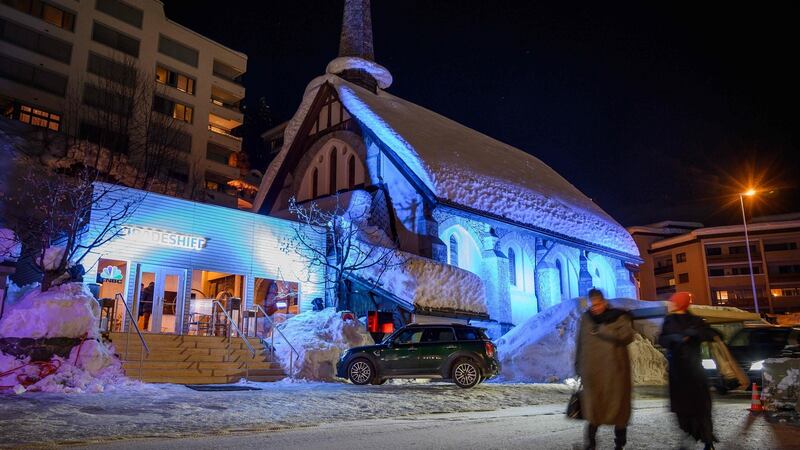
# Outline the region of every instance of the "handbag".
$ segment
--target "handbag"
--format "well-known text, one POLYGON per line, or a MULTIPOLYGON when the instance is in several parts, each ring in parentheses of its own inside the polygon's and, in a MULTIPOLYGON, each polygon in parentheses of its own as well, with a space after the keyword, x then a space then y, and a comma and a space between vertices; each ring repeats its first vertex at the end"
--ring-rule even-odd
POLYGON ((567 417, 571 419, 582 420, 583 418, 581 407, 580 397, 582 393, 582 384, 577 391, 573 392, 570 398, 567 406, 566 413, 567 417))

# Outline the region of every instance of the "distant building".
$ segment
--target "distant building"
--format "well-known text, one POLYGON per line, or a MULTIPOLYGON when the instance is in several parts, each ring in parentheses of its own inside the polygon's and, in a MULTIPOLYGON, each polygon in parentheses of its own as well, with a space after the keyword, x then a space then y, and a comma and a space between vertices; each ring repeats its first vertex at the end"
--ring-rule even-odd
POLYGON ((227 184, 241 176, 236 157, 241 150, 241 139, 231 132, 244 122, 238 105, 246 95, 240 79, 247 67, 247 55, 231 49, 169 20, 165 15, 162 2, 154 0, 59 0, 0 0, 0 115, 55 131, 80 130, 81 138, 87 138, 107 130, 102 124, 91 123, 71 105, 98 107, 90 100, 98 95, 98 86, 108 82, 110 74, 125 70, 130 61, 143 73, 152 75, 159 89, 152 97, 141 101, 153 102, 150 110, 172 117, 186 137, 180 140, 180 151, 185 155, 172 174, 200 190, 204 201, 237 207, 237 189, 227 184))
MULTIPOLYGON (((667 221, 648 225, 628 228, 639 248, 643 263, 638 274, 639 291, 641 299, 665 299, 675 291, 688 291, 694 294, 696 303, 723 306, 733 306, 753 311, 754 305, 743 225, 704 227, 701 223, 667 221)), ((748 225, 752 260, 759 306, 762 312, 800 310, 800 218, 800 214, 755 218, 748 225)))

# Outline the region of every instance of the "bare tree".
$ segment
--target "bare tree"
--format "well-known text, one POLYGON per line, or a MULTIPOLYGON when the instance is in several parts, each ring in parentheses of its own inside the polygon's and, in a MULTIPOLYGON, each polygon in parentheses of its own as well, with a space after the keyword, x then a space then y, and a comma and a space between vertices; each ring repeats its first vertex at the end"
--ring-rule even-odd
MULTIPOLYGON (((348 205, 342 205, 342 198, 338 193, 328 198, 331 203, 321 206, 315 201, 299 204, 294 197, 289 200, 289 211, 297 220, 291 236, 281 242, 281 249, 288 254, 298 254, 307 259, 309 267, 308 281, 312 281, 311 274, 316 269, 324 270, 326 275, 323 283, 333 291, 333 298, 330 304, 341 310, 350 309, 349 297, 346 293, 345 281, 355 276, 374 287, 378 285, 382 276, 390 269, 405 266, 407 259, 379 227, 369 225, 370 205, 368 201, 352 202, 348 205)), ((360 199, 369 198, 367 193, 356 191, 352 194, 363 194, 360 199)))
POLYGON ((56 171, 40 164, 34 159, 22 157, 15 167, 16 176, 6 199, 6 221, 16 234, 16 238, 26 247, 33 265, 42 275, 41 290, 46 291, 54 284, 67 279, 65 274, 70 267, 77 266, 92 251, 118 236, 122 227, 134 212, 136 207, 141 201, 141 195, 118 195, 127 188, 118 185, 99 183, 102 179, 101 174, 93 168, 82 166, 56 171))

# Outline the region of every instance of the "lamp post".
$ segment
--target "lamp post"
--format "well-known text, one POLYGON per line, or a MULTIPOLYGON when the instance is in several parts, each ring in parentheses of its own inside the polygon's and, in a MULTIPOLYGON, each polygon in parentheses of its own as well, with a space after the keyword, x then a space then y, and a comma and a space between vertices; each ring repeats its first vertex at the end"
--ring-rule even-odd
POLYGON ((746 249, 748 259, 749 269, 752 291, 754 298, 755 313, 760 314, 758 302, 757 293, 753 269, 749 238, 746 219, 743 197, 745 196, 752 197, 757 193, 754 189, 750 189, 745 192, 739 194, 739 198, 742 212, 746 249))

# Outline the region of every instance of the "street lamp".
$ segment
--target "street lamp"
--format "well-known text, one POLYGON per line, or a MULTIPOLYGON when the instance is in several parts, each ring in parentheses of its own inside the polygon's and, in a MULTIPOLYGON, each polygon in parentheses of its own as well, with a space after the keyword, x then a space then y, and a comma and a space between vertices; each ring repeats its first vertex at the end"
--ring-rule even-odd
POLYGON ((751 284, 754 300, 755 313, 760 314, 758 302, 757 293, 753 269, 749 238, 744 205, 743 196, 752 197, 758 193, 755 189, 750 188, 746 191, 739 194, 739 198, 742 212, 744 230, 746 245, 746 249, 748 260, 751 284))

